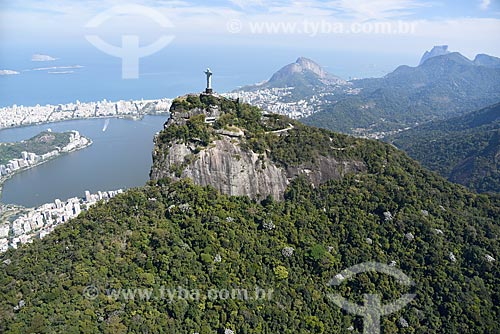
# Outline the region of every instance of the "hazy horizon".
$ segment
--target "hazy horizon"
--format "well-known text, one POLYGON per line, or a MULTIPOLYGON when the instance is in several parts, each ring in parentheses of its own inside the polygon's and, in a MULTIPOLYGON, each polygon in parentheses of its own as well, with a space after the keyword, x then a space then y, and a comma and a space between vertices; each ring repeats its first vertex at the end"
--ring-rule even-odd
POLYGON ((224 92, 268 79, 277 70, 301 56, 313 59, 332 73, 345 79, 383 76, 401 65, 417 66, 422 54, 436 45, 449 45, 449 50, 459 52, 471 59, 478 53, 500 56, 500 45, 497 41, 500 34, 500 4, 486 0, 472 1, 466 4, 449 1, 436 2, 407 0, 347 1, 258 1, 223 0, 206 3, 199 1, 137 1, 132 7, 113 0, 98 2, 46 1, 19 0, 0 4, 0 26, 2 45, 0 54, 0 87, 0 106, 69 103, 77 100, 84 101, 173 97, 188 92, 202 91, 204 85, 203 70, 209 66, 214 72, 214 86, 217 91, 224 92), (136 36, 141 49, 167 36, 170 41, 150 55, 139 57, 138 79, 123 80, 121 59, 99 49, 89 41, 89 36, 94 36, 111 46, 121 47, 123 36, 136 36))

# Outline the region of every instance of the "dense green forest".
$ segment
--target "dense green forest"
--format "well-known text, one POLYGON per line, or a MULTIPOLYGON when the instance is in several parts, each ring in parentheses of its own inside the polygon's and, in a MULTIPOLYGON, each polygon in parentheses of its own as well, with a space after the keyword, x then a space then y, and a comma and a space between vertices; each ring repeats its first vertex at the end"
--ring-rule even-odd
POLYGON ((398 147, 404 150, 412 157, 420 162, 426 167, 439 173, 450 180, 464 185, 476 191, 483 192, 500 192, 500 104, 496 104, 490 107, 455 118, 443 121, 432 122, 398 134, 387 139, 398 147))
MULTIPOLYGON (((298 127, 279 140, 268 137, 270 130, 288 125, 291 121, 280 116, 266 118, 256 109, 233 101, 202 96, 174 102, 174 107, 189 111, 194 106, 223 105, 226 112, 213 127, 254 129, 245 133, 247 144, 267 150, 274 160, 285 165, 319 155, 336 154, 355 157, 365 162, 368 170, 314 187, 303 177, 296 178, 289 186, 282 201, 268 198, 260 202, 247 198, 222 195, 210 187, 198 187, 188 180, 175 182, 165 179, 125 193, 105 203, 101 203, 56 230, 44 239, 0 255, 0 333, 220 333, 329 333, 362 332, 364 320, 339 309, 327 296, 335 292, 361 305, 365 293, 380 294, 385 305, 406 293, 416 294, 416 298, 401 311, 382 317, 382 333, 497 333, 500 323, 500 250, 499 239, 500 197, 475 194, 428 171, 389 144, 353 138, 304 126, 298 127), (408 288, 386 274, 365 273, 332 288, 329 281, 344 269, 365 262, 377 262, 394 265, 416 283, 408 288), (256 287, 272 293, 266 298, 210 298, 210 289, 248 289, 251 293, 256 287), (330 151, 323 139, 336 141, 350 150, 330 151), (185 298, 170 298, 160 291, 180 290, 185 298), (184 290, 201 293, 187 296, 184 290), (140 287, 152 293, 137 292, 140 287)), ((182 126, 168 127, 159 135, 160 141, 184 140, 207 146, 215 135, 199 116, 194 116, 182 126)))
POLYGON ((283 203, 269 200, 259 204, 242 197, 222 196, 209 188, 201 188, 186 182, 171 184, 167 181, 130 191, 106 204, 99 205, 70 223, 59 228, 46 239, 2 255, 0 323, 0 331, 6 333, 224 333, 224 328, 240 333, 319 333, 344 332, 351 325, 360 332, 363 320, 342 311, 326 298, 327 293, 336 292, 360 304, 364 293, 380 293, 388 303, 406 292, 416 293, 416 299, 401 311, 383 318, 383 333, 495 333, 499 324, 500 275, 497 263, 488 263, 486 256, 498 257, 500 250, 498 245, 500 206, 498 199, 469 194, 461 188, 419 171, 411 178, 399 173, 398 166, 379 175, 357 175, 314 189, 298 180, 289 188, 283 203), (160 290, 162 286, 195 290, 245 288, 251 291, 257 286, 263 289, 273 289, 272 300, 174 300, 117 300, 106 295, 105 290, 144 288, 160 290), (327 284, 342 269, 365 261, 394 262, 417 284, 409 290, 387 275, 363 274, 334 289, 327 284), (84 293, 88 285, 96 286, 101 292, 95 300, 89 300, 84 293), (284 248, 293 248, 293 255, 289 257, 283 255, 284 248), (401 326, 400 317, 409 323, 407 328, 401 326), (214 261, 219 253, 222 262, 214 261))
POLYGON ((9 160, 21 158, 21 153, 24 151, 41 155, 66 146, 69 142, 70 132, 60 133, 49 132, 45 131, 27 140, 14 143, 0 143, 0 164, 6 164, 9 160))

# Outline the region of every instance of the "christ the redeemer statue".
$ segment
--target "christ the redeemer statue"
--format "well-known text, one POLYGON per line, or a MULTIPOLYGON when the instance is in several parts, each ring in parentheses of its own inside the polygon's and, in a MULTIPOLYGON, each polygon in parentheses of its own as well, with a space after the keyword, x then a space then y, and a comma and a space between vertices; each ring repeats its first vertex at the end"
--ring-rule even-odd
POLYGON ((205 92, 208 94, 212 94, 213 93, 212 84, 212 74, 213 74, 209 68, 207 68, 207 69, 204 73, 206 74, 207 78, 207 87, 205 92))

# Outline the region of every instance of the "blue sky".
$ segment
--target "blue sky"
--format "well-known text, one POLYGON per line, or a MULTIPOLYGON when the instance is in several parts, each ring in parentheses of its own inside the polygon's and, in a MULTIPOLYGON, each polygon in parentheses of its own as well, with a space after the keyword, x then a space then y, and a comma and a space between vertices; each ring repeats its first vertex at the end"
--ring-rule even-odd
MULTIPOLYGON (((169 32, 177 37, 176 43, 202 43, 222 45, 280 45, 299 42, 311 47, 327 47, 332 44, 341 49, 353 48, 366 51, 395 50, 398 44, 403 48, 410 48, 409 52, 421 52, 435 44, 449 44, 451 49, 461 51, 470 56, 478 52, 483 52, 500 55, 500 4, 498 0, 473 0, 463 1, 441 0, 418 1, 414 0, 303 0, 286 1, 282 0, 238 0, 194 1, 145 0, 132 2, 157 10, 176 26, 169 32), (290 33, 251 33, 249 25, 256 22, 294 22, 300 24, 305 20, 320 24, 323 20, 335 24, 343 24, 348 27, 355 22, 412 22, 417 25, 414 33, 389 36, 359 33, 352 37, 342 33, 314 36, 290 33), (227 27, 230 20, 240 20, 243 30, 235 34, 228 31, 227 27)), ((4 46, 34 43, 52 46, 84 43, 87 32, 85 25, 92 17, 116 5, 122 5, 123 1, 113 0, 88 1, 58 0, 12 0, 0 2, 0 36, 4 46)), ((115 39, 123 32, 140 34, 145 39, 154 40, 159 30, 157 26, 146 17, 119 17, 102 27, 100 33, 115 39), (138 23, 130 32, 131 22, 138 23)))
MULTIPOLYGON (((209 48, 228 49, 238 47, 256 49, 260 48, 293 49, 301 48, 303 54, 315 54, 311 50, 365 54, 405 55, 407 60, 411 54, 413 63, 417 63, 421 54, 435 45, 448 44, 451 51, 458 51, 472 59, 477 53, 486 53, 500 57, 500 0, 471 0, 463 1, 441 0, 301 0, 288 1, 280 0, 223 0, 209 1, 145 0, 131 2, 160 13, 173 27, 163 28, 150 18, 140 14, 119 15, 108 20, 97 28, 89 29, 86 25, 91 19, 115 6, 124 5, 123 1, 111 0, 77 1, 73 0, 10 0, 0 2, 0 70, 3 69, 1 54, 26 48, 58 57, 57 50, 72 48, 89 50, 93 48, 84 36, 91 34, 99 35, 110 44, 120 45, 122 35, 138 35, 143 45, 150 44, 163 35, 175 36, 172 46, 205 46, 209 48), (357 24, 369 28, 378 23, 387 23, 396 28, 409 23, 413 30, 393 33, 357 31, 353 34, 352 27, 357 24), (255 30, 255 24, 260 25, 261 30, 255 30), (332 27, 337 28, 335 32, 330 31, 332 27), (290 23, 294 29, 290 30, 290 23)), ((290 58, 300 55, 294 53, 290 58)))
POLYGON ((95 0, 89 1, 67 0, 0 0, 0 105, 71 102, 77 99, 83 100, 174 97, 179 94, 203 88, 204 82, 203 69, 209 66, 215 71, 214 79, 218 89, 223 92, 267 79, 277 70, 302 55, 314 59, 331 72, 344 78, 383 76, 402 64, 417 66, 422 54, 436 45, 449 45, 450 51, 457 51, 472 59, 479 52, 500 57, 500 0, 471 0, 463 1, 441 0, 269 0, 217 0, 213 1, 151 0, 133 1, 134 7, 125 7, 122 0, 95 0), (122 60, 100 51, 87 40, 89 35, 97 36, 110 45, 120 46, 124 35, 135 35, 144 47, 165 36, 175 37, 165 48, 155 54, 140 59, 140 78, 135 80, 122 80, 122 60), (32 62, 32 54, 46 55, 58 59, 45 62, 32 62), (46 68, 42 72, 34 68, 46 68))

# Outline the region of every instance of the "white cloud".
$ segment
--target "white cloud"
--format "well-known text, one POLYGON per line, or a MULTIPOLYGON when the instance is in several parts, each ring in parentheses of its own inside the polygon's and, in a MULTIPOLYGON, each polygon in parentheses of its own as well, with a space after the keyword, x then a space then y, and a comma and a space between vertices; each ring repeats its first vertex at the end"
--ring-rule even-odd
POLYGON ((228 0, 232 3, 237 6, 241 8, 246 8, 256 6, 263 6, 264 4, 263 0, 228 0))
POLYGON ((12 70, 0 70, 0 75, 16 75, 20 74, 19 72, 12 70))
POLYGON ((48 55, 40 54, 34 54, 32 57, 31 61, 36 62, 43 62, 54 61, 58 59, 59 58, 55 58, 48 55))
POLYGON ((50 71, 47 73, 52 74, 71 74, 75 72, 73 71, 50 71))
POLYGON ((487 10, 491 3, 491 0, 482 0, 481 5, 480 4, 481 9, 486 10, 487 10))
POLYGON ((53 70, 70 69, 76 69, 83 68, 83 66, 79 65, 73 65, 71 66, 59 66, 51 67, 35 68, 31 70, 36 71, 42 71, 53 70))
POLYGON ((345 14, 359 20, 368 20, 372 19, 381 20, 393 19, 413 14, 416 9, 429 6, 429 4, 425 2, 413 0, 373 0, 369 1, 361 0, 334 0, 329 3, 332 8, 336 8, 345 14))
POLYGON ((327 1, 321 0, 296 0, 292 1, 278 0, 265 1, 261 0, 229 0, 229 2, 245 10, 254 7, 261 7, 262 12, 287 13, 308 15, 309 13, 326 15, 339 14, 343 14, 352 18, 367 20, 370 19, 386 19, 404 16, 412 13, 419 8, 428 6, 428 2, 417 0, 331 0, 327 1))
MULTIPOLYGON (((145 45, 156 40, 161 33, 175 34, 177 45, 243 45, 291 47, 298 45, 313 48, 359 49, 363 51, 372 51, 419 53, 437 44, 448 44, 459 51, 500 54, 500 46, 496 43, 500 25, 495 13, 488 11, 489 18, 468 17, 471 13, 454 14, 429 20, 420 20, 419 10, 440 2, 433 0, 230 0, 212 2, 168 0, 137 0, 139 4, 153 7, 174 23, 175 27, 160 31, 157 25, 146 17, 117 17, 94 32, 111 44, 118 45, 123 34, 135 34, 141 36, 141 42, 145 45), (300 27, 304 20, 321 25, 323 21, 333 24, 343 24, 347 29, 352 24, 371 20, 409 23, 419 20, 416 33, 388 35, 376 34, 318 34, 314 38, 308 34, 250 34, 249 24, 257 22, 283 23, 290 22, 300 27), (232 20, 239 20, 242 24, 241 33, 229 33, 228 26, 232 20)), ((5 35, 13 44, 20 39, 63 43, 68 41, 87 45, 84 36, 90 32, 83 26, 98 13, 115 5, 121 4, 121 0, 110 0, 77 2, 66 0, 45 3, 31 0, 18 0, 27 8, 41 9, 28 11, 16 10, 12 4, 2 13, 4 30, 13 32, 5 35), (43 13, 42 8, 62 13, 54 21, 53 14, 43 13), (17 22, 28 22, 20 27, 17 22)), ((493 6, 494 0, 477 0, 476 5, 490 3, 489 8, 493 6)), ((442 7, 454 5, 441 2, 442 7)))

